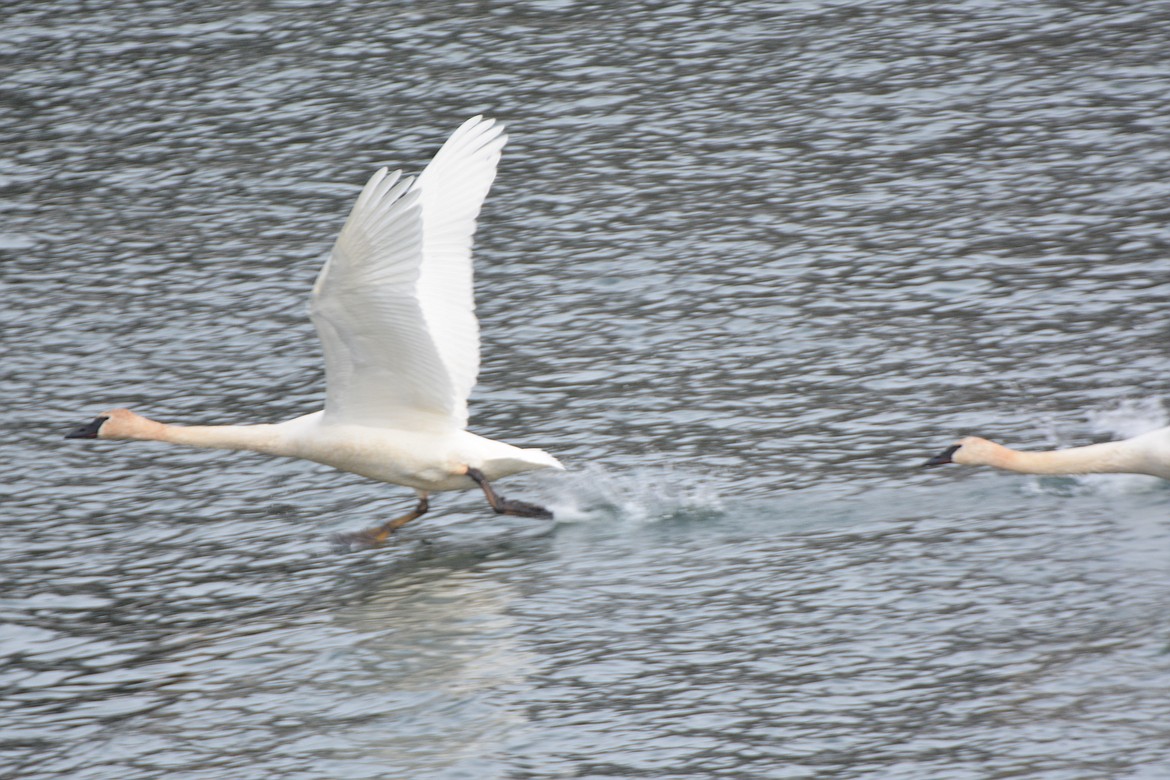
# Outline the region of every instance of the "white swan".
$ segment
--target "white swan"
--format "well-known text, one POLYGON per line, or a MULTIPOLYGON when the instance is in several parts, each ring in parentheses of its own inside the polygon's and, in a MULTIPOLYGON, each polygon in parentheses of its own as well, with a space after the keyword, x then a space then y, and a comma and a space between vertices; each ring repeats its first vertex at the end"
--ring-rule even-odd
POLYGON ((307 459, 378 480, 415 488, 420 500, 412 512, 353 536, 373 544, 381 543, 398 528, 428 511, 428 493, 480 487, 496 513, 552 518, 544 507, 498 497, 489 483, 499 478, 529 470, 564 467, 553 457, 540 449, 523 449, 467 432, 467 401, 479 369, 479 332, 474 310, 471 249, 479 209, 493 181, 506 136, 495 121, 477 116, 464 123, 440 149, 416 181, 382 169, 373 175, 360 194, 314 286, 309 310, 324 349, 326 372, 325 409, 278 424, 197 426, 167 425, 119 408, 104 413, 65 438, 151 440, 200 447, 242 450, 307 459))
POLYGON ((1165 427, 1125 440, 1101 443, 1062 450, 1033 452, 1017 451, 982 438, 972 436, 964 438, 924 463, 924 468, 951 463, 966 465, 985 465, 1016 472, 1034 474, 1134 473, 1150 475, 1170 480, 1170 427, 1165 427))

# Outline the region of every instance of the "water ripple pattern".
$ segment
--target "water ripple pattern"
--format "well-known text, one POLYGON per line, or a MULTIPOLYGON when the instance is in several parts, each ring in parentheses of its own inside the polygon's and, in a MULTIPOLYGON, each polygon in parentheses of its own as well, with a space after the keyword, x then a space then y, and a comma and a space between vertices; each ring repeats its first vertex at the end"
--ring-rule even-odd
POLYGON ((423 778, 1163 778, 1170 766, 1169 488, 1143 477, 1041 478, 915 466, 962 433, 979 433, 1021 448, 1078 445, 1166 425, 1170 390, 1170 12, 1162 4, 1102 2, 591 2, 584 0, 443 3, 9 0, 0 23, 0 341, 5 473, 0 498, 0 775, 28 780, 423 778), (304 463, 158 446, 60 440, 65 431, 119 404, 162 419, 199 423, 282 420, 320 407, 324 372, 305 306, 310 285, 361 183, 380 164, 417 171, 462 119, 483 111, 508 122, 511 138, 477 235, 477 289, 485 362, 470 408, 477 433, 554 452, 571 472, 520 477, 500 489, 552 505, 556 524, 492 516, 479 496, 447 494, 391 548, 350 554, 331 548, 328 535, 385 520, 414 502, 410 492, 304 463))

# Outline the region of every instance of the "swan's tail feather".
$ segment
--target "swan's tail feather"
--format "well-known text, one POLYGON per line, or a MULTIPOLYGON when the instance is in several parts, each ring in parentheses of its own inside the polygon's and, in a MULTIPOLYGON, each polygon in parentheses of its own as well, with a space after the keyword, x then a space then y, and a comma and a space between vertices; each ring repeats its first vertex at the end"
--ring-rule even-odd
POLYGON ((565 470, 563 464, 556 458, 543 450, 534 448, 527 448, 522 450, 526 458, 539 467, 548 468, 552 468, 558 470, 565 470))
POLYGON ((492 479, 497 479, 504 476, 549 468, 559 470, 565 470, 563 465, 555 458, 543 450, 531 448, 510 448, 510 451, 500 457, 493 457, 483 462, 482 470, 492 479))

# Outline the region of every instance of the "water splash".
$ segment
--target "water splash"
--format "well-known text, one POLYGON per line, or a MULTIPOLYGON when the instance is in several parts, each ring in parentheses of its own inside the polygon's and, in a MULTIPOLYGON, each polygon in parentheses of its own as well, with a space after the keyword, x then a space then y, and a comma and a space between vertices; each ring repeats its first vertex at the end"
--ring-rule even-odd
POLYGON ((603 466, 591 465, 557 477, 555 491, 557 497, 548 503, 559 522, 570 523, 617 517, 644 523, 681 515, 691 516, 718 514, 724 512, 724 504, 715 480, 709 475, 667 464, 662 466, 643 466, 619 472, 603 466))
POLYGON ((1096 434, 1106 434, 1118 439, 1129 438, 1170 424, 1170 416, 1161 398, 1146 398, 1142 399, 1124 399, 1114 408, 1088 413, 1089 425, 1096 434))

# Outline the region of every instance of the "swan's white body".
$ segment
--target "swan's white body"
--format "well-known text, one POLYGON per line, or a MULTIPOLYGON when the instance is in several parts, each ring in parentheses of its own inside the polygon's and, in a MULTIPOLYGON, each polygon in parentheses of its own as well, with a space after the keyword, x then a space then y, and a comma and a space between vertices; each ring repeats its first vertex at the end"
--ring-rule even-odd
POLYGON ((155 440, 196 447, 243 450, 313 461, 380 481, 407 486, 426 493, 475 487, 475 482, 465 474, 468 467, 479 470, 490 481, 516 473, 546 467, 561 468, 559 462, 539 449, 522 449, 459 429, 407 430, 328 422, 324 410, 276 424, 220 426, 189 426, 167 425, 135 415, 127 410, 113 410, 104 414, 110 419, 102 426, 101 439, 155 440), (130 435, 125 435, 123 427, 130 426, 130 435))
POLYGON ((985 465, 1021 473, 1059 475, 1098 473, 1131 473, 1148 475, 1170 480, 1170 427, 1165 427, 1128 439, 1060 450, 1035 452, 1017 451, 978 437, 966 437, 923 465, 929 466, 940 465, 951 462, 964 465, 985 465))
POLYGON ((156 440, 200 447, 247 450, 314 461, 377 480, 412 487, 425 499, 427 492, 463 489, 519 472, 563 466, 549 454, 490 440, 466 431, 468 399, 479 369, 479 332, 474 310, 471 247, 479 210, 494 178, 506 134, 493 120, 475 117, 458 128, 415 182, 383 169, 374 174, 361 192, 312 291, 311 312, 325 355, 327 388, 324 410, 281 423, 262 425, 183 426, 162 424, 122 409, 109 411, 70 437, 156 440))

